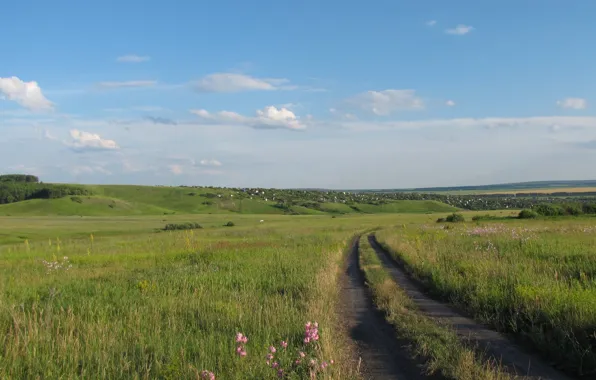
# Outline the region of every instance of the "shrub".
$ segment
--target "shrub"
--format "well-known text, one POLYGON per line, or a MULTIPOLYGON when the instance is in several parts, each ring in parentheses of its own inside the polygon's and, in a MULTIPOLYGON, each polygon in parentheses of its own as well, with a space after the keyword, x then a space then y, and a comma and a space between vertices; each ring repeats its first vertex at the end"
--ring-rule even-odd
POLYGON ((559 205, 545 204, 540 204, 535 206, 531 209, 540 215, 545 216, 559 216, 564 215, 564 211, 563 210, 559 205))
POLYGON ((71 199, 71 201, 78 203, 82 203, 83 201, 81 197, 77 196, 73 196, 69 199, 71 199))
POLYGON ((438 223, 442 223, 446 222, 446 219, 444 218, 438 218, 436 222, 438 223))
POLYGON ((586 214, 596 214, 596 203, 587 203, 583 205, 583 212, 586 214))
POLYGON ((202 227, 201 225, 197 223, 190 222, 188 223, 171 223, 166 225, 164 229, 165 230, 186 230, 197 229, 201 229, 202 227))
POLYGON ((519 219, 534 219, 538 217, 539 215, 536 211, 528 209, 523 209, 525 210, 521 210, 518 216, 519 219))
POLYGON ((456 213, 454 213, 446 217, 446 222, 450 222, 454 223, 459 222, 465 222, 465 218, 463 215, 456 213))
POLYGON ((232 222, 230 221, 228 222, 223 226, 229 227, 232 227, 236 225, 232 222))

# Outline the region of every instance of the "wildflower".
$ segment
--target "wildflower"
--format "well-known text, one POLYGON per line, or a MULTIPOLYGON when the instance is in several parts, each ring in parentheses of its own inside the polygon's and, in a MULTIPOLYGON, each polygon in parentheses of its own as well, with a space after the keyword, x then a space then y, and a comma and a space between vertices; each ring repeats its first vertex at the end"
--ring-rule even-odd
POLYGON ((201 373, 201 378, 204 379, 211 380, 215 380, 215 374, 212 372, 205 370, 204 369, 201 373))
POLYGON ((248 338, 243 334, 239 332, 236 335, 236 341, 237 343, 241 343, 246 344, 248 340, 248 338))
POLYGON ((332 365, 335 363, 333 359, 331 359, 330 362, 331 366, 332 365))
POLYGON ((283 377, 283 369, 279 369, 277 373, 278 377, 281 378, 283 377))
POLYGON ((274 355, 270 353, 269 354, 268 353, 266 357, 268 360, 272 360, 274 357, 274 355))
POLYGON ((288 344, 286 341, 281 341, 281 345, 284 349, 287 348, 288 344))
POLYGON ((316 321, 313 325, 311 322, 307 322, 305 326, 305 334, 304 343, 307 344, 311 342, 312 341, 316 341, 319 339, 318 328, 318 324, 316 321))
POLYGON ((272 368, 277 368, 279 367, 279 363, 278 362, 274 362, 271 364, 272 368))
POLYGON ((271 346, 270 345, 269 350, 271 353, 275 353, 276 352, 276 348, 273 346, 271 346))
POLYGON ((295 360, 295 365, 298 365, 302 362, 298 359, 295 360))
POLYGON ((243 347, 244 346, 239 345, 236 349, 236 353, 240 356, 242 357, 246 356, 246 352, 243 347))
POLYGON ((325 360, 320 366, 322 370, 325 370, 328 365, 328 364, 325 360))
POLYGON ((316 366, 316 361, 315 359, 311 359, 309 363, 311 367, 312 365, 313 367, 316 366))
POLYGON ((307 355, 303 352, 301 351, 300 350, 299 355, 302 359, 303 358, 307 355))

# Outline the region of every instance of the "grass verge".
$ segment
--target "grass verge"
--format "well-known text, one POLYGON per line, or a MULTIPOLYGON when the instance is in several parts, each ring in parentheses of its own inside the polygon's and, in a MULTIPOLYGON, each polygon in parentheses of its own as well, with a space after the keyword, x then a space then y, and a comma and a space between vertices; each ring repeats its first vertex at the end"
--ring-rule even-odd
POLYGON ((362 237, 360 247, 359 258, 360 266, 364 272, 367 283, 373 294, 375 305, 385 313, 386 318, 396 329, 400 336, 410 342, 413 353, 426 359, 426 369, 429 374, 438 372, 447 378, 461 380, 474 380, 478 379, 493 380, 499 380, 512 379, 512 376, 500 370, 496 364, 482 357, 472 349, 460 342, 456 335, 450 328, 420 314, 413 303, 391 278, 367 240, 362 237))

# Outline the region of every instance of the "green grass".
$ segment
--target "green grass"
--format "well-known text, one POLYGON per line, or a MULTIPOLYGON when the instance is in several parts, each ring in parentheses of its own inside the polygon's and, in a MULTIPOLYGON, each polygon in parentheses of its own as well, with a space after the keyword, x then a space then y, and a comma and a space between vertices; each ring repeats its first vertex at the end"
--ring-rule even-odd
MULTIPOLYGON (((143 215, 206 214, 255 214, 282 215, 285 211, 277 207, 275 201, 256 198, 238 199, 243 195, 230 189, 139 186, 117 185, 90 185, 85 187, 93 191, 93 196, 68 197, 57 199, 37 199, 0 205, 0 216, 110 216, 143 215), (215 197, 207 197, 208 194, 215 194, 215 197)), ((456 208, 434 201, 393 201, 383 205, 356 204, 357 210, 343 203, 322 203, 320 209, 310 208, 302 206, 292 206, 291 210, 295 213, 307 215, 363 213, 417 213, 454 211, 456 208)))
MULTIPOLYGON (((334 359, 336 363, 326 371, 332 379, 354 379, 357 364, 351 360, 349 336, 343 332, 340 316, 336 312, 340 287, 337 282, 343 268, 346 243, 356 232, 368 228, 413 220, 424 221, 422 216, 400 216, 392 215, 350 216, 204 215, 167 216, 167 223, 199 222, 204 229, 189 231, 156 231, 165 225, 164 216, 107 217, 0 217, 0 228, 6 240, 26 234, 31 237, 18 243, 0 246, 0 333, 0 378, 146 378, 195 379, 196 371, 209 370, 224 379, 261 379, 276 378, 275 372, 264 364, 268 346, 287 339, 292 350, 300 348, 306 320, 319 321, 321 331, 320 346, 310 352, 320 360, 334 359), (249 337, 246 358, 235 357, 234 334, 240 331, 249 337), (51 270, 44 261, 73 266, 51 270), (221 227, 230 220, 236 227, 221 227)), ((307 374, 299 371, 294 378, 305 378, 307 374)))
POLYGON ((426 371, 431 374, 437 372, 450 379, 467 380, 484 379, 482 380, 508 379, 512 378, 502 371, 493 363, 482 358, 471 349, 462 344, 453 330, 433 320, 422 315, 412 301, 401 288, 399 288, 382 265, 380 260, 368 242, 364 235, 360 240, 360 265, 365 274, 367 285, 371 288, 376 306, 385 313, 386 318, 396 329, 398 335, 411 343, 412 354, 420 355, 426 362, 426 371))
POLYGON ((475 224, 451 225, 445 230, 443 226, 429 224, 382 231, 377 234, 381 242, 396 256, 404 261, 412 273, 423 281, 434 293, 467 310, 480 320, 490 324, 500 330, 510 332, 531 345, 549 359, 578 374, 593 375, 596 371, 596 349, 594 345, 596 337, 596 228, 590 219, 576 219, 550 221, 514 220, 497 223, 486 222, 475 224))

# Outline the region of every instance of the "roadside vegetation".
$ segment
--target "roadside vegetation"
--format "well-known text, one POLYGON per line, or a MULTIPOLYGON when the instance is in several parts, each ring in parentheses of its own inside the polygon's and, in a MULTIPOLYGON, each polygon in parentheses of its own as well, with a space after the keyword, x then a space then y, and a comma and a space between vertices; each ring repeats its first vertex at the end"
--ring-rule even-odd
POLYGON ((417 355, 426 361, 426 372, 430 374, 439 373, 448 379, 467 380, 484 379, 482 380, 511 379, 510 375, 500 370, 496 363, 481 357, 478 353, 463 344, 451 328, 421 314, 412 301, 400 287, 394 282, 367 240, 366 235, 360 238, 360 265, 365 275, 367 283, 373 294, 375 305, 385 313, 385 317, 396 329, 398 335, 412 344, 412 355, 417 355))
POLYGON ((596 374, 596 265, 596 227, 591 219, 574 218, 561 220, 512 220, 505 222, 481 222, 448 226, 423 224, 383 230, 377 233, 378 240, 417 278, 435 295, 457 305, 480 320, 498 329, 512 334, 559 366, 579 375, 592 376, 596 374))

